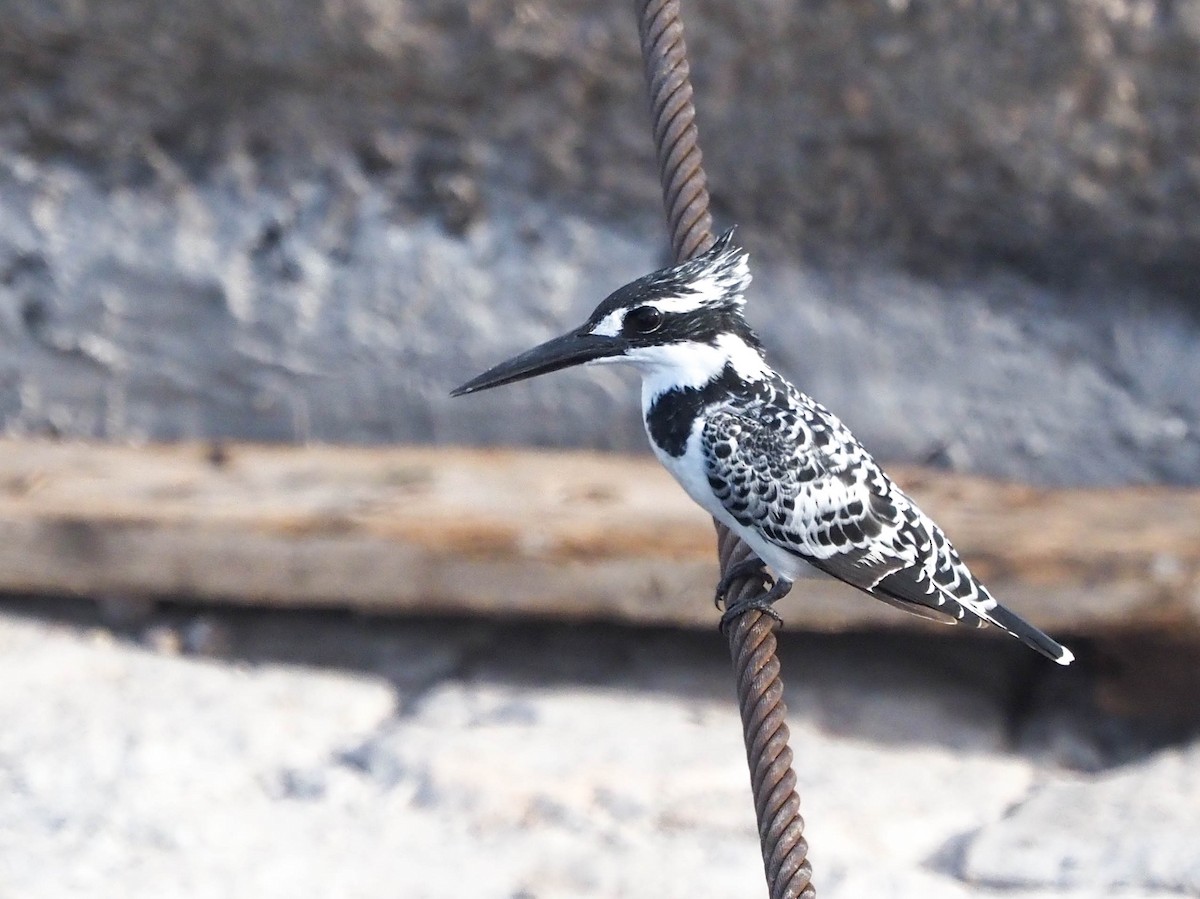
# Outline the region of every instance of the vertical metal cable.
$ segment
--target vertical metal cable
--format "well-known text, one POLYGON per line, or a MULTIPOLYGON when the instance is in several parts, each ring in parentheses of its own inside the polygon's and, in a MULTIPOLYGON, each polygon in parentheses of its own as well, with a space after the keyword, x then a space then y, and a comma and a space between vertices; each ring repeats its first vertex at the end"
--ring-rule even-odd
MULTIPOLYGON (((755 609, 742 614, 727 630, 735 675, 766 878, 771 899, 815 899, 813 888, 792 761, 774 632, 777 622, 755 609)), ((634 0, 649 95, 652 127, 669 230, 676 261, 682 261, 709 248, 714 241, 708 194, 696 126, 691 84, 678 0, 634 0)), ((748 547, 721 523, 715 521, 721 573, 752 554, 748 547)), ((730 604, 760 594, 766 585, 754 576, 735 583, 728 596, 730 604)))
POLYGON ((707 188, 696 126, 689 67, 677 0, 650 2, 635 0, 643 61, 649 96, 653 137, 658 161, 664 204, 675 260, 681 262, 708 249, 714 241, 707 188))
MULTIPOLYGON (((812 870, 807 858, 808 845, 803 835, 804 822, 799 810, 800 799, 795 791, 796 776, 792 768, 793 754, 788 744, 790 738, 774 632, 778 623, 768 615, 752 610, 741 615, 727 630, 734 671, 765 872, 770 899, 813 899, 816 894, 811 881, 812 870)), ((753 555, 751 551, 731 530, 716 522, 721 572, 753 555)), ((765 587, 758 577, 737 583, 730 593, 730 602, 755 596, 765 587)))

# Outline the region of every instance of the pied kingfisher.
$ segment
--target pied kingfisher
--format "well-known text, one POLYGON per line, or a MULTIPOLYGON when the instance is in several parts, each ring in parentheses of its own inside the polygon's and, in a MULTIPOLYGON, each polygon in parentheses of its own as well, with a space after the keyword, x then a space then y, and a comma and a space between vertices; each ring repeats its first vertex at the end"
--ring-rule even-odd
POLYGON ((728 572, 716 589, 719 604, 735 580, 769 565, 776 577, 765 593, 725 610, 723 625, 750 606, 774 614, 771 604, 786 595, 806 563, 905 611, 950 623, 994 624, 1059 664, 1070 664, 1073 653, 1003 606, 974 577, 939 527, 894 483, 837 417, 792 385, 765 362, 760 341, 743 317, 744 293, 751 279, 746 251, 733 244, 731 228, 704 254, 633 281, 605 298, 582 326, 498 365, 453 391, 455 397, 580 364, 628 363, 641 374, 644 424, 655 454, 694 501, 743 539, 758 557, 728 572))

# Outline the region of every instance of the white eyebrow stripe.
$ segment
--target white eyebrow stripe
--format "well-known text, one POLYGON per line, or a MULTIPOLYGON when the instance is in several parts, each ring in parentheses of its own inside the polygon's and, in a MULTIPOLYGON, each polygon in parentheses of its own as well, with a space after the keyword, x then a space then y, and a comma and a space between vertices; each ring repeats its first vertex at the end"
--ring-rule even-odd
POLYGON ((658 299, 650 300, 641 305, 653 307, 667 314, 674 314, 694 311, 702 307, 704 303, 700 297, 691 294, 658 299))
POLYGON ((621 332, 626 311, 621 309, 612 311, 607 315, 590 330, 590 333, 601 336, 608 336, 613 337, 618 336, 621 332))
MULTIPOLYGON (((676 295, 648 301, 645 305, 653 306, 665 313, 684 313, 725 302, 741 302, 740 292, 742 287, 735 278, 722 275, 702 277, 688 285, 685 292, 676 295)), ((740 270, 735 267, 734 276, 743 273, 747 283, 749 278, 743 261, 740 270)))

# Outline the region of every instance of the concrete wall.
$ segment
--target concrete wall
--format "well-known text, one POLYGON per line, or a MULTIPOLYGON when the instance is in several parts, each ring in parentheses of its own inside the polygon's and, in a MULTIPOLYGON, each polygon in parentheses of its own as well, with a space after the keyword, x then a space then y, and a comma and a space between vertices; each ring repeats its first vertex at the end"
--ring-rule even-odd
MULTIPOLYGON (((484 366, 578 321, 608 290, 662 262, 665 249, 631 12, 625 4, 406 0, 23 0, 0 7, 0 425, 9 432, 136 438, 227 436, 264 440, 493 442, 637 449, 644 445, 632 383, 617 373, 566 374, 476 398, 449 401, 446 391, 484 366)), ((1200 1, 980 0, 951 6, 912 0, 849 3, 703 0, 685 5, 706 155, 719 225, 737 222, 756 263, 750 310, 780 368, 841 415, 879 456, 1050 483, 1200 482, 1200 1)))

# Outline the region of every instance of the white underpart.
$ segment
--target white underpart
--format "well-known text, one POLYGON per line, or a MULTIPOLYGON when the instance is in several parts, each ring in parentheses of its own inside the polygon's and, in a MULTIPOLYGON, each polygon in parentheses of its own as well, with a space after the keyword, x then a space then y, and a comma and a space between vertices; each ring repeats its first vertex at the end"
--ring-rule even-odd
MULTIPOLYGON (((592 360, 591 365, 621 363, 633 366, 642 375, 642 400, 644 421, 655 399, 671 389, 703 386, 721 373, 728 363, 746 381, 760 380, 768 374, 767 366, 759 351, 734 334, 723 334, 712 344, 686 342, 635 348, 623 355, 592 360)), ((683 455, 677 458, 666 454, 651 440, 651 445, 658 459, 696 503, 741 536, 761 558, 785 579, 794 580, 804 568, 802 560, 764 539, 754 531, 739 524, 721 504, 709 486, 700 444, 703 421, 701 416, 694 424, 683 455)), ((601 334, 613 327, 619 328, 617 317, 625 314, 619 311, 608 314, 591 332, 601 334)))
MULTIPOLYGON (((637 349, 615 360, 632 364, 642 376, 643 418, 647 415, 655 399, 668 390, 681 387, 700 387, 721 373, 729 363, 744 380, 753 381, 765 377, 768 370, 760 353, 737 336, 726 334, 719 337, 714 345, 684 343, 637 349)), ((660 462, 672 474, 692 500, 740 536, 760 558, 786 580, 794 580, 807 566, 802 560, 737 522, 718 500, 708 482, 704 458, 700 447, 704 418, 698 418, 694 424, 683 455, 676 458, 664 452, 651 440, 651 446, 660 462)))
POLYGON ((740 537, 753 551, 762 560, 784 580, 793 582, 809 567, 802 559, 766 539, 755 529, 742 525, 720 503, 708 481, 704 456, 701 450, 701 435, 704 420, 700 417, 694 425, 683 455, 676 457, 665 453, 651 440, 651 446, 660 463, 669 471, 693 501, 740 537))

